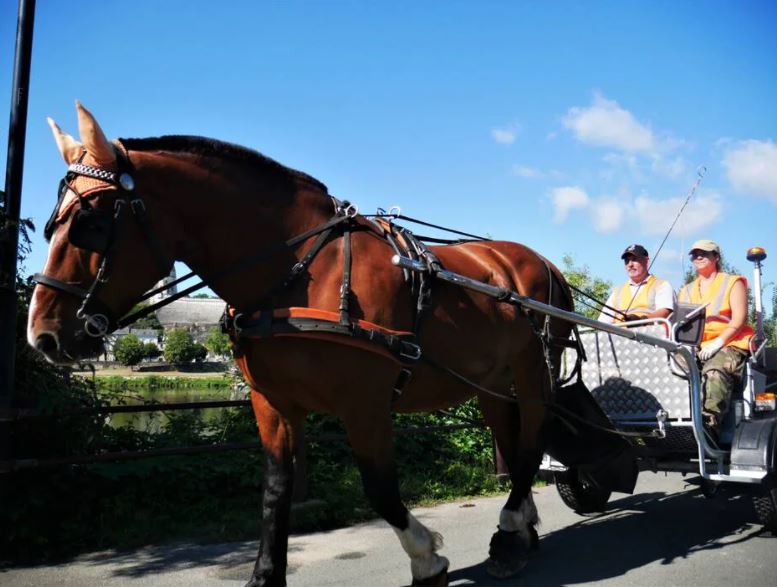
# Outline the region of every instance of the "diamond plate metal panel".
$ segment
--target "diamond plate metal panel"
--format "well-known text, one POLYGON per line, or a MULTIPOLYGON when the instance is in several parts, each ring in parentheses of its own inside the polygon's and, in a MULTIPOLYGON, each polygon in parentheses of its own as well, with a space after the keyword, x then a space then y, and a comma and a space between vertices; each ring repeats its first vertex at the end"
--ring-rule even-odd
MULTIPOLYGON (((667 410, 670 419, 691 418, 689 387, 686 380, 672 373, 667 352, 649 345, 598 331, 581 332, 581 340, 587 353, 588 361, 583 363, 582 376, 585 383, 604 411, 614 420, 654 419, 659 409, 667 410)), ((661 325, 650 325, 636 328, 639 332, 659 337, 666 336, 661 325)))

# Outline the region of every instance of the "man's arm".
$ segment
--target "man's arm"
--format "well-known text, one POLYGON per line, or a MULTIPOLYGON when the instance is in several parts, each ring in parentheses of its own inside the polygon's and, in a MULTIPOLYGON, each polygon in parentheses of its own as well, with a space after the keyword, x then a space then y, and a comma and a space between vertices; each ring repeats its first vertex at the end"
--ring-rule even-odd
POLYGON ((610 316, 616 313, 611 310, 607 309, 606 306, 613 307, 613 296, 612 292, 607 299, 605 303, 605 307, 603 307, 597 320, 603 322, 612 324, 615 320, 610 316))
POLYGON ((669 282, 662 280, 656 287, 656 293, 655 302, 656 310, 648 314, 647 317, 654 318, 667 318, 673 311, 675 304, 675 294, 669 282))

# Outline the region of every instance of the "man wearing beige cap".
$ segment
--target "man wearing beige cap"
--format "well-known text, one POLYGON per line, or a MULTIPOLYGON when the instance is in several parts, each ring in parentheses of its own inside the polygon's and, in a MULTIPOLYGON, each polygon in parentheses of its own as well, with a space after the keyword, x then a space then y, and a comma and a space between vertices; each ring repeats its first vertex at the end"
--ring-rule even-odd
POLYGON ((614 323, 637 320, 647 318, 667 318, 674 308, 674 292, 669 282, 658 278, 648 272, 649 262, 649 255, 645 247, 639 244, 631 244, 621 254, 625 270, 629 278, 624 284, 615 288, 606 301, 598 319, 603 322, 614 323))
POLYGON ((690 249, 689 254, 697 274, 696 279, 682 287, 678 294, 678 301, 699 304, 708 304, 701 346, 698 356, 702 364, 703 400, 703 410, 707 424, 714 428, 718 427, 728 409, 732 390, 741 379, 754 331, 747 323, 747 281, 745 277, 720 272, 721 249, 714 241, 704 239, 694 242, 690 249))

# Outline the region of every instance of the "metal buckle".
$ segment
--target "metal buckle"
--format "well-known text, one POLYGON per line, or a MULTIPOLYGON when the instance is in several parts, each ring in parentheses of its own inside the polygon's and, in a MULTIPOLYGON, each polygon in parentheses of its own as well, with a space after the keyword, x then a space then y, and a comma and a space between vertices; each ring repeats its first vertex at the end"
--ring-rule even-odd
POLYGON ((344 216, 348 218, 354 218, 358 213, 358 206, 349 202, 346 208, 341 208, 341 211, 344 216))
POLYGON ((237 313, 232 318, 232 327, 235 337, 238 338, 242 330, 242 329, 239 325, 239 320, 243 317, 243 313, 237 313))
POLYGON ((144 201, 139 198, 136 198, 130 201, 134 214, 138 215, 139 212, 146 213, 146 209, 144 201))
POLYGON ((410 342, 406 341, 402 341, 400 345, 399 356, 402 358, 407 359, 411 361, 416 361, 420 359, 422 352, 420 345, 410 342), (410 349, 411 355, 405 349, 410 349))
POLYGON ((76 316, 84 320, 84 332, 89 336, 95 338, 103 338, 108 332, 110 323, 107 317, 103 314, 96 314, 90 315, 79 312, 82 316, 76 316))

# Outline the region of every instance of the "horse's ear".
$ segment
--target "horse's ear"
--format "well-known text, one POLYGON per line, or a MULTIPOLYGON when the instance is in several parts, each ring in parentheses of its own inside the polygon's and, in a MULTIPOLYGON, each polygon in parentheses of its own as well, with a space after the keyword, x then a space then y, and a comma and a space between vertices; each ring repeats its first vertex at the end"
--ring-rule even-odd
POLYGON ((106 138, 102 130, 92 114, 77 101, 76 106, 78 114, 79 131, 81 140, 88 152, 99 166, 109 166, 115 163, 116 159, 116 155, 113 147, 106 138))
POLYGON ((51 129, 53 134, 58 148, 63 158, 68 165, 77 161, 83 152, 84 147, 70 135, 63 132, 53 119, 47 117, 47 121, 51 129))

